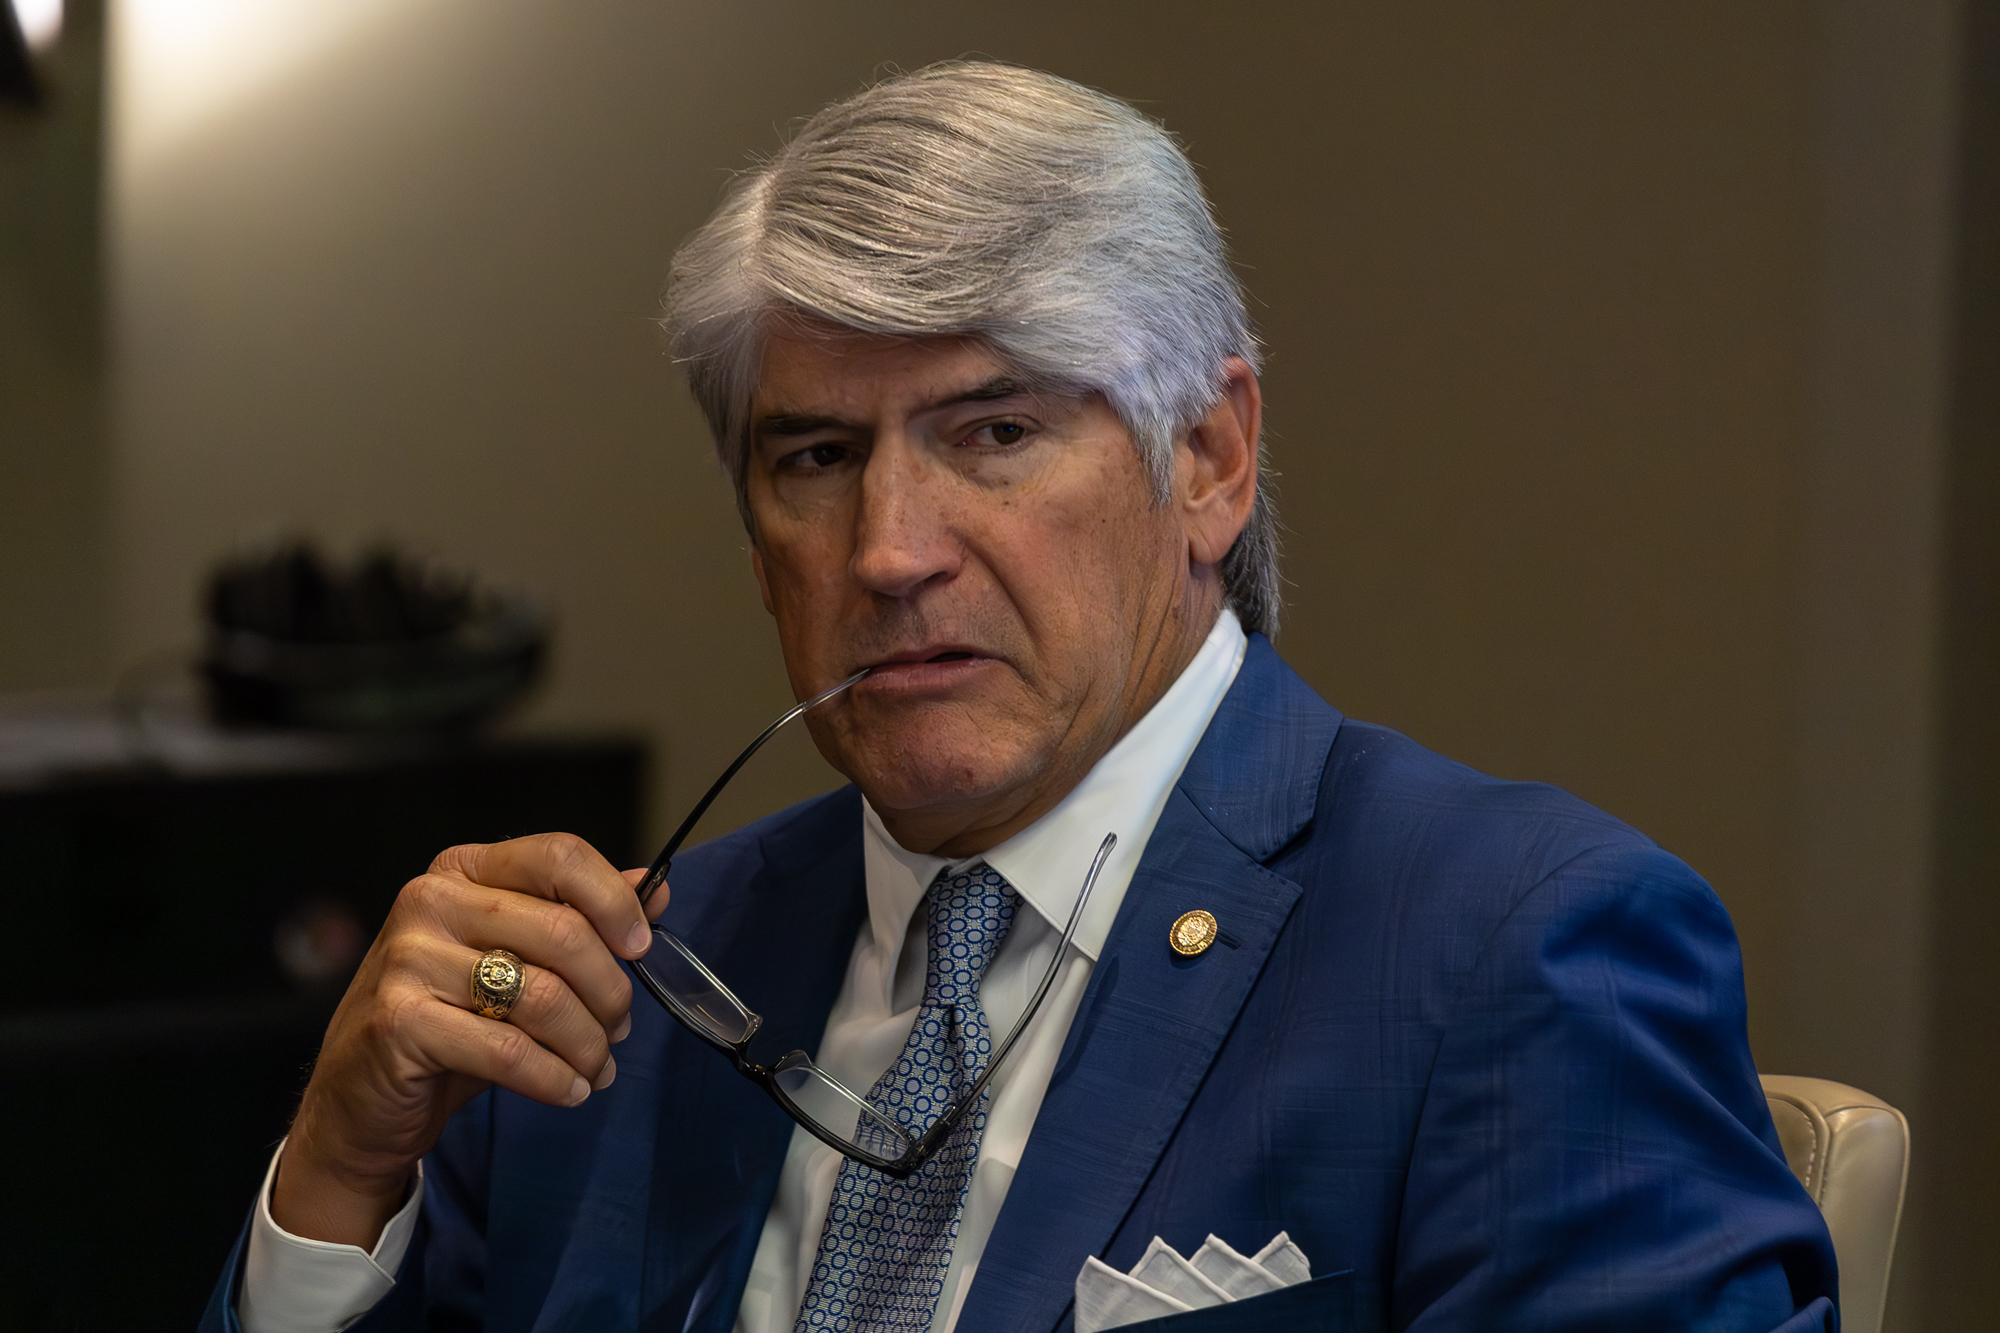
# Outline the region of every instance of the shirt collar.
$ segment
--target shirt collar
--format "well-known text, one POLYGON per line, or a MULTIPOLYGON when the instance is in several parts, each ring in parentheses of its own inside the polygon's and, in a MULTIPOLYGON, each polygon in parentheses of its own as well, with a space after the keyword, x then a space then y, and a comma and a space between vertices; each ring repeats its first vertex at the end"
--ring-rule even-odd
POLYGON ((1027 828, 983 854, 955 861, 908 851, 896 843, 863 798, 864 862, 872 934, 878 948, 891 958, 900 950, 916 908, 938 871, 983 861, 1007 879, 1021 899, 1059 931, 1066 925, 1092 858, 1106 833, 1117 833, 1118 843, 1101 872, 1072 943, 1095 962, 1166 800, 1242 665, 1248 641, 1234 612, 1225 608, 1194 658, 1152 708, 1100 760, 1058 805, 1027 828))

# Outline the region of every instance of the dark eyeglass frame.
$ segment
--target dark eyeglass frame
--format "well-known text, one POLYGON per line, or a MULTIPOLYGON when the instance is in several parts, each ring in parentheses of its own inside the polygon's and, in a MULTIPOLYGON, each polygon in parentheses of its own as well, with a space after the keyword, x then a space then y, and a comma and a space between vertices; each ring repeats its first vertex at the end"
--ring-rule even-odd
MULTIPOLYGON (((653 976, 644 958, 627 964, 644 989, 693 1035, 728 1058, 740 1074, 758 1084, 794 1121, 832 1149, 897 1179, 907 1178, 945 1146, 955 1128, 978 1103, 988 1083, 1020 1039, 1052 987, 1102 867, 1116 844, 1116 833, 1107 833, 1094 857, 1049 968, 1011 1032, 992 1053, 975 1084, 919 1136, 913 1136, 848 1087, 813 1065, 804 1051, 793 1051, 767 1067, 749 1058, 748 1047, 763 1023, 698 957, 664 927, 654 923, 655 949, 669 949, 703 978, 714 995, 739 1010, 745 1026, 741 1036, 732 1042, 711 1029, 684 1000, 653 976), (821 1093, 831 1092, 857 1111, 856 1134, 843 1136, 795 1101, 785 1082, 807 1082, 816 1076, 821 1093), (893 1156, 855 1141, 867 1125, 881 1146, 905 1145, 893 1156)), ((642 908, 667 877, 672 859, 705 811, 746 762, 783 726, 863 680, 871 671, 865 670, 791 709, 758 736, 708 789, 657 856, 636 889, 642 908)))

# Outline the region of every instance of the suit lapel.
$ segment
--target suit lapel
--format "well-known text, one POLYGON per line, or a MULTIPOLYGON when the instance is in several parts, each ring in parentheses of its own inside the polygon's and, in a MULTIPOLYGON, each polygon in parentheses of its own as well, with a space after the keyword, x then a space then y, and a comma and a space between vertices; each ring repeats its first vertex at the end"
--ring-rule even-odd
POLYGON ((1261 635, 1252 637, 1243 668, 1168 801, 1127 892, 1070 1031, 1010 1192, 982 1257, 957 1333, 1011 1333, 1054 1328, 1071 1302, 1075 1274, 1084 1260, 1109 1245, 1165 1150, 1242 1008, 1301 890, 1264 866, 1308 824, 1340 717, 1290 672, 1261 635), (1166 940, 1174 919, 1195 907, 1214 913, 1222 931, 1217 943, 1193 959, 1174 954, 1166 940))
MULTIPOLYGON (((791 1137, 792 1122, 763 1092, 661 1012, 675 1050, 663 1067, 676 1086, 662 1089, 657 1134, 664 1153, 655 1163, 652 1219, 659 1234, 647 1245, 649 1326, 723 1333, 732 1325, 791 1137)), ((858 796, 849 788, 827 801, 825 808, 759 842, 760 865, 739 888, 731 885, 687 941, 766 1020, 751 1053, 763 1062, 792 1049, 816 1050, 866 911, 858 796)))

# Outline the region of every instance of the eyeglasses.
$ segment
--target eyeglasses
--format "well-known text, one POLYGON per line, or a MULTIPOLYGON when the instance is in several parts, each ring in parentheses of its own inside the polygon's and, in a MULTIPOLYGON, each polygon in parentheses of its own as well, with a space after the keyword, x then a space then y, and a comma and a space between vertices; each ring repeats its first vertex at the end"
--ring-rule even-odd
MULTIPOLYGON (((945 1146, 955 1127, 978 1103, 988 1083, 1023 1034, 1052 987, 1102 867, 1116 843, 1116 834, 1107 833, 1092 861, 1049 968, 1011 1032, 994 1051, 975 1083, 942 1115, 917 1136, 816 1065, 804 1051, 794 1050, 767 1067, 750 1059, 747 1048, 763 1022, 686 945, 660 924, 653 925, 654 945, 645 957, 628 964, 645 989, 686 1029, 731 1060, 738 1072, 759 1085, 793 1120, 836 1151, 895 1178, 906 1178, 945 1146)), ((654 861, 637 889, 642 907, 666 879, 672 859, 701 816, 746 762, 783 726, 866 678, 867 669, 789 710, 755 739, 708 789, 654 861)))

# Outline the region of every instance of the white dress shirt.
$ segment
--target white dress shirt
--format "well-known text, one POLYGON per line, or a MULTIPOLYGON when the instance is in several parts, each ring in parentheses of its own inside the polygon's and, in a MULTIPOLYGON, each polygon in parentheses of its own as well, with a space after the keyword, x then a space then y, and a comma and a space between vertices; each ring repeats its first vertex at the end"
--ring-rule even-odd
MULTIPOLYGON (((932 1330, 951 1333, 1009 1188, 1099 952, 1167 798, 1241 666, 1248 643, 1234 614, 1224 609, 1197 655, 1157 703, 1053 810, 985 854, 953 862, 901 849, 864 801, 863 848, 868 912, 814 1061, 849 1086, 864 1093, 898 1057, 914 1024, 924 986, 927 950, 919 907, 938 870, 983 861, 1010 881, 1023 907, 988 969, 979 994, 994 1033, 1010 1032, 1050 965, 1092 858, 1107 831, 1118 835, 1046 1001, 989 1086, 988 1118, 932 1330)), ((268 1215, 269 1176, 251 1230, 239 1310, 246 1333, 334 1333, 363 1314, 390 1289, 412 1234, 421 1189, 389 1224, 373 1252, 292 1237, 268 1215)), ((735 1333, 791 1333, 812 1271, 823 1225, 844 1158, 796 1127, 738 1312, 735 1333)))

